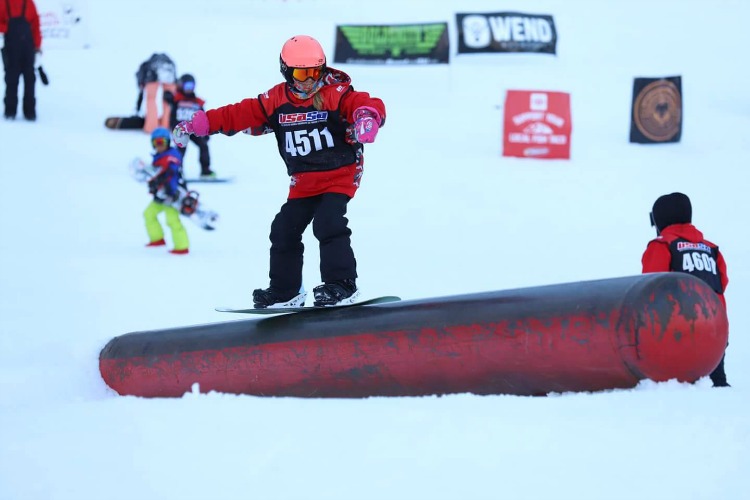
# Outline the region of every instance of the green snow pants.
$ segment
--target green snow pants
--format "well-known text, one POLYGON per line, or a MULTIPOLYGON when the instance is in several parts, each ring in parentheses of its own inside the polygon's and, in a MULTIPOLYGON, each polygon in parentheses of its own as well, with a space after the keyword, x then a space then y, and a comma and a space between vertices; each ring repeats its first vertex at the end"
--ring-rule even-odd
POLYGON ((189 241, 187 232, 181 222, 178 210, 170 206, 165 205, 152 201, 146 208, 143 214, 149 239, 152 242, 162 240, 164 236, 163 228, 157 217, 160 213, 165 212, 166 224, 170 228, 174 247, 174 250, 183 250, 189 248, 189 241))

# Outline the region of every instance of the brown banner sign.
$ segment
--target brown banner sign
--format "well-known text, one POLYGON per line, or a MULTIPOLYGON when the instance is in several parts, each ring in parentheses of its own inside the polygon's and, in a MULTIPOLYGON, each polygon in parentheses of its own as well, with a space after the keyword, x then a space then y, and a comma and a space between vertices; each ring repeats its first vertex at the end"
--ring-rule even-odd
POLYGON ((632 114, 630 133, 630 142, 643 144, 656 143, 672 143, 680 141, 682 129, 682 101, 681 80, 680 76, 660 78, 635 78, 633 87, 632 114))

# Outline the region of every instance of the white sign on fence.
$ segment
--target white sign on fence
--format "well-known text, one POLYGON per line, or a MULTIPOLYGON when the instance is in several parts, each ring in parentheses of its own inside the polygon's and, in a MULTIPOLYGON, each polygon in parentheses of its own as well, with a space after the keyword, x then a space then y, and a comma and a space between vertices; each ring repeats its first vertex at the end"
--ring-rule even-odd
POLYGON ((73 48, 89 48, 89 34, 88 30, 89 22, 86 0, 35 0, 40 20, 40 26, 42 34, 42 49, 73 48))

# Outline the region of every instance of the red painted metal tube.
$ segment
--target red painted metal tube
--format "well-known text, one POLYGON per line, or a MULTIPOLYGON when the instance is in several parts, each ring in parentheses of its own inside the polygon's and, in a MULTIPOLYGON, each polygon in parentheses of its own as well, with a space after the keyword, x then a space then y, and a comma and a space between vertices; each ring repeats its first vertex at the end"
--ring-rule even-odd
POLYGON ((100 352, 100 371, 106 383, 120 394, 150 397, 180 397, 198 382, 202 393, 210 391, 271 396, 328 397, 406 396, 457 393, 539 395, 551 392, 586 391, 634 387, 641 379, 693 381, 710 373, 719 363, 727 342, 728 326, 725 309, 714 292, 699 279, 680 273, 659 273, 636 276, 367 306, 316 311, 162 330, 130 333, 112 339, 100 352))

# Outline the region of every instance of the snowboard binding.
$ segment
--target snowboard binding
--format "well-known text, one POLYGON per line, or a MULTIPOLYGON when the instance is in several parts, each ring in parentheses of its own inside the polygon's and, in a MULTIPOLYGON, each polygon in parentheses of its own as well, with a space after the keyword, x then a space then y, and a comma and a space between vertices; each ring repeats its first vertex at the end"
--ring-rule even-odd
POLYGON ((182 199, 181 202, 180 213, 184 215, 189 216, 193 215, 196 211, 198 207, 198 203, 199 193, 195 191, 188 191, 182 199))

